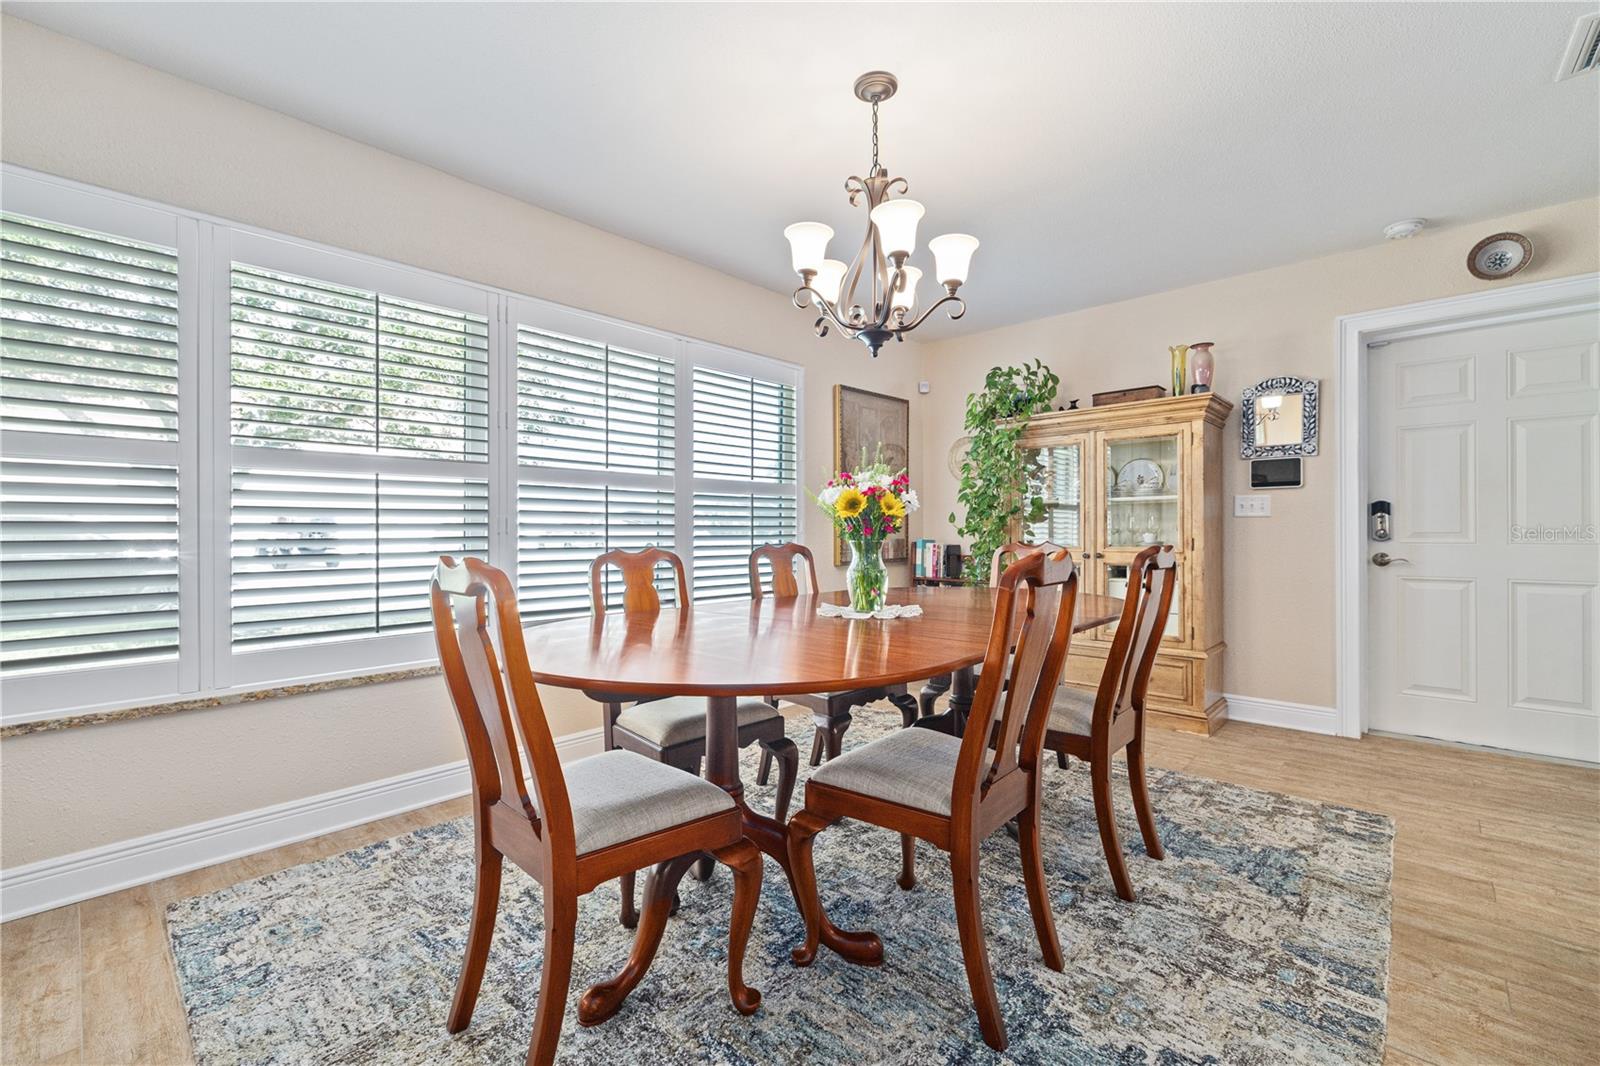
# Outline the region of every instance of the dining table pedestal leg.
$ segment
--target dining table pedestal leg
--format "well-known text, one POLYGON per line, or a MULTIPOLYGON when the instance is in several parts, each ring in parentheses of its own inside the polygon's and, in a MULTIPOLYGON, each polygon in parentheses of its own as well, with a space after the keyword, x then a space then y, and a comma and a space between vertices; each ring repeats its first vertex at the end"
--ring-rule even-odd
MULTIPOLYGON (((763 852, 776 860, 783 868, 798 910, 800 906, 788 851, 788 828, 784 823, 752 809, 745 803, 739 764, 737 698, 730 696, 714 696, 707 699, 707 717, 705 778, 729 793, 741 809, 745 836, 763 852)), ((824 911, 821 920, 821 943, 852 963, 875 966, 882 962, 883 950, 880 938, 870 931, 846 931, 833 926, 824 911)))
POLYGON ((962 667, 950 675, 948 710, 917 718, 913 725, 917 727, 931 729, 957 736, 963 735, 967 717, 975 697, 976 685, 972 667, 962 667))

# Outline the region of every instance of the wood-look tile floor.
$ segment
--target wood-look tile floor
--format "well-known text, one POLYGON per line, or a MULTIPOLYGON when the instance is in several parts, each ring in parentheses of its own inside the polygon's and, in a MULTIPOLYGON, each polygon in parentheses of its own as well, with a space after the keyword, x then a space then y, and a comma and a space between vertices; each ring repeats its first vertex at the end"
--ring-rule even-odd
MULTIPOLYGON (((1211 738, 1161 732, 1153 736, 1152 764, 1219 780, 1387 813, 1397 821, 1387 1063, 1420 1064, 1600 1064, 1600 770, 1377 736, 1352 741, 1233 723, 1211 738)), ((465 800, 457 800, 0 925, 0 1063, 187 1063, 192 1057, 163 920, 165 904, 468 813, 465 800)))

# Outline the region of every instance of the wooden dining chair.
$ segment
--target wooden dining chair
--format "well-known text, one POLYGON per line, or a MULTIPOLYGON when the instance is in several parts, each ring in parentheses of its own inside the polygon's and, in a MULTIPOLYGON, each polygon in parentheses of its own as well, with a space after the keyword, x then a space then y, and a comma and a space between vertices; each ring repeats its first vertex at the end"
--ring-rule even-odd
MULTIPOLYGON (((901 713, 903 726, 910 726, 917 718, 917 700, 909 695, 904 683, 817 694, 789 694, 782 698, 812 711, 814 728, 810 765, 816 767, 825 758, 832 759, 840 753, 843 735, 853 720, 850 710, 887 698, 901 713)), ((813 555, 809 549, 797 543, 763 545, 752 551, 749 560, 749 579, 752 598, 758 599, 767 594, 762 582, 760 565, 764 560, 771 569, 771 595, 778 597, 795 597, 803 592, 815 594, 819 589, 813 555)), ((758 783, 765 783, 771 758, 764 753, 758 775, 758 783)), ((777 706, 777 697, 768 697, 768 703, 777 706)))
POLYGON ((1063 757, 1072 755, 1089 763, 1093 798, 1101 841, 1117 894, 1127 902, 1136 899, 1116 828, 1111 788, 1113 754, 1125 748, 1130 791, 1147 854, 1156 861, 1164 858, 1147 789, 1144 746, 1145 730, 1145 704, 1151 673, 1168 619, 1177 576, 1176 557, 1171 546, 1152 546, 1141 551, 1131 563, 1123 610, 1096 691, 1063 685, 1056 695, 1045 736, 1045 747, 1063 757))
MULTIPOLYGON (((1004 569, 1011 563, 1027 554, 1042 551, 1051 552, 1067 550, 1064 546, 1047 541, 1036 544, 1019 541, 1008 541, 994 551, 990 559, 989 587, 997 586, 1004 569)), ((951 675, 944 675, 940 678, 933 680, 920 691, 918 698, 921 718, 929 718, 935 716, 937 699, 951 688, 951 675)), ((952 714, 948 729, 959 732, 965 724, 955 720, 952 714)), ((973 668, 974 680, 981 675, 981 666, 973 668)))
MULTIPOLYGON (((626 707, 627 702, 638 697, 608 696, 602 700, 604 750, 624 749, 699 776, 706 749, 706 700, 702 697, 668 695, 639 700, 626 707)), ((689 604, 684 564, 677 554, 652 546, 636 552, 612 549, 596 558, 590 566, 591 609, 598 618, 607 612, 603 575, 607 567, 616 567, 623 579, 622 605, 626 611, 658 611, 662 605, 654 580, 658 564, 669 565, 675 579, 676 602, 683 609, 689 604)), ((785 734, 784 720, 776 708, 760 699, 739 701, 738 710, 738 746, 761 745, 764 771, 776 760, 779 768, 775 810, 778 821, 786 819, 798 771, 798 748, 785 734)), ((621 877, 621 922, 632 929, 639 919, 634 903, 635 875, 632 871, 621 877)), ((701 878, 711 872, 708 859, 696 867, 701 878)), ((766 784, 769 775, 763 771, 759 783, 766 784)))
POLYGON ((959 936, 968 980, 985 1042, 1000 1051, 1008 1044, 988 959, 979 900, 979 851, 984 838, 1012 819, 1019 820, 1022 866, 1033 924, 1046 965, 1059 972, 1064 966, 1046 886, 1040 842, 1040 757, 1050 706, 1068 653, 1077 591, 1077 574, 1069 552, 1029 554, 1006 569, 996 587, 995 614, 966 734, 961 739, 933 729, 902 729, 847 753, 816 770, 807 782, 803 807, 791 821, 788 847, 795 891, 805 919, 805 942, 791 953, 796 965, 809 965, 818 950, 822 913, 812 858, 813 839, 829 825, 848 817, 902 833, 902 855, 908 867, 917 838, 949 853, 959 936))
POLYGON ((741 812, 732 797, 718 786, 625 751, 610 751, 561 765, 530 669, 513 587, 505 573, 473 558, 458 562, 441 556, 431 583, 432 620, 442 668, 467 750, 472 789, 476 881, 465 956, 446 1026, 452 1034, 469 1025, 485 971, 499 903, 504 860, 509 858, 543 886, 544 946, 534 1024, 526 1063, 545 1066, 555 1059, 572 969, 579 898, 607 880, 647 865, 664 864, 652 875, 643 916, 629 960, 616 976, 589 989, 579 1002, 578 1022, 591 1027, 613 1016, 647 970, 659 945, 677 881, 696 856, 708 851, 732 870, 734 899, 729 929, 728 984, 734 1008, 747 1016, 759 1006, 760 994, 743 983, 742 963, 761 889, 762 856, 743 835, 741 812), (498 656, 488 622, 492 612, 502 654, 498 656), (531 771, 531 795, 523 774, 524 756, 531 771))

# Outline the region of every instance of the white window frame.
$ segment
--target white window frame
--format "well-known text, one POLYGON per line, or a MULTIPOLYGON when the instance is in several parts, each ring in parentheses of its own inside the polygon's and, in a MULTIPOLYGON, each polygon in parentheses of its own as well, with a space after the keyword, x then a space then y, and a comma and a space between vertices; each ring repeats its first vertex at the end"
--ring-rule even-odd
POLYGON ((171 659, 13 672, 0 685, 0 722, 31 721, 64 716, 54 708, 94 707, 114 696, 120 703, 138 702, 198 688, 200 660, 183 652, 194 645, 200 633, 197 559, 199 487, 195 479, 184 475, 193 469, 198 453, 198 405, 194 402, 198 335, 199 225, 177 212, 90 189, 70 187, 7 167, 3 171, 3 204, 6 211, 126 239, 175 248, 178 261, 178 439, 177 443, 124 437, 13 431, 0 424, 0 453, 17 459, 87 461, 170 467, 178 470, 178 532, 179 644, 171 659))
POLYGON ((135 706, 194 699, 436 665, 432 632, 384 634, 235 652, 231 649, 231 486, 235 460, 264 469, 350 473, 348 455, 231 443, 230 272, 235 261, 484 315, 488 320, 489 441, 487 462, 379 456, 362 457, 362 470, 488 481, 489 562, 514 574, 517 564, 517 484, 520 479, 673 491, 675 544, 693 591, 693 498, 696 491, 794 496, 800 518, 799 460, 804 454, 804 369, 794 364, 418 268, 55 177, 10 164, 0 164, 4 210, 177 249, 179 268, 179 437, 174 464, 171 443, 0 430, 0 450, 21 459, 75 459, 177 466, 179 473, 179 649, 175 661, 12 673, 0 680, 0 725, 55 720, 135 706), (675 366, 675 459, 671 476, 519 465, 517 453, 516 334, 520 323, 668 357, 675 366), (797 406, 795 483, 759 483, 693 476, 693 369, 697 365, 794 386, 797 406))
POLYGON ((693 551, 694 499, 696 494, 725 494, 739 496, 792 496, 795 502, 797 540, 802 523, 800 466, 803 455, 803 372, 799 367, 706 342, 691 342, 677 379, 677 467, 683 505, 676 509, 677 538, 685 565, 692 600, 696 597, 693 551), (760 379, 795 388, 796 424, 796 480, 792 483, 696 476, 693 467, 693 371, 695 366, 760 379))
MULTIPOLYGON (((215 455, 228 455, 228 463, 216 462, 210 476, 211 499, 220 509, 206 543, 213 565, 208 591, 216 624, 212 654, 206 658, 212 672, 208 688, 259 688, 291 683, 283 679, 404 669, 431 664, 436 658, 433 634, 429 631, 351 636, 237 651, 231 645, 231 528, 229 520, 233 470, 241 468, 335 474, 381 474, 493 482, 492 462, 421 458, 276 447, 233 443, 231 433, 231 376, 228 372, 232 341, 231 274, 234 262, 434 305, 486 317, 493 332, 499 296, 482 288, 355 256, 311 247, 300 242, 227 227, 213 227, 211 322, 215 372, 203 408, 209 420, 215 455)), ((492 453, 496 437, 491 418, 488 446, 492 453)))

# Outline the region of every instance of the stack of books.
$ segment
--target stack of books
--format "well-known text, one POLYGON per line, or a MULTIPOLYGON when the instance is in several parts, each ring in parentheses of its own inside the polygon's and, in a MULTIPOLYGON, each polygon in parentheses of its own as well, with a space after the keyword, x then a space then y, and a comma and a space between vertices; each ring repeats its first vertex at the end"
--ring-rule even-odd
POLYGON ((962 553, 959 545, 945 545, 931 539, 919 539, 914 543, 913 552, 914 576, 920 578, 959 578, 961 574, 962 553))

